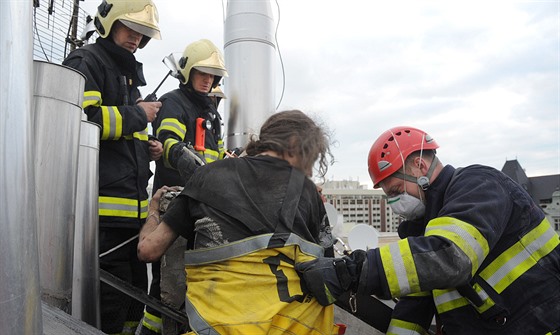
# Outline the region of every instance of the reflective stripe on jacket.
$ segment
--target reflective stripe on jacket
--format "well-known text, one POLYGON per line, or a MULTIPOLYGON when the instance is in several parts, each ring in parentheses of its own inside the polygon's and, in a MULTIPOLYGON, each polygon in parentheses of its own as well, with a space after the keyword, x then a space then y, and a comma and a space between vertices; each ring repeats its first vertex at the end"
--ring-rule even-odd
POLYGON ((154 191, 164 185, 173 186, 178 185, 183 187, 183 183, 176 169, 176 160, 182 153, 175 152, 180 148, 174 145, 180 143, 191 143, 194 147, 196 130, 196 118, 202 118, 211 122, 213 129, 205 129, 205 140, 204 144, 205 150, 197 151, 205 160, 207 164, 224 158, 225 154, 224 145, 221 134, 221 124, 219 114, 210 98, 204 97, 199 93, 187 89, 185 85, 181 85, 181 87, 165 94, 161 97, 162 107, 154 123, 154 135, 162 142, 164 151, 162 159, 156 161, 156 173, 154 179, 154 191))
MULTIPOLYGON (((96 43, 87 45, 73 51, 63 63, 83 73, 86 78, 83 107, 89 120, 101 126, 99 158, 99 205, 100 227, 138 228, 147 215, 147 203, 148 195, 146 190, 151 173, 149 165, 150 159, 148 140, 147 118, 145 112, 134 103, 141 97, 137 87, 145 85, 141 64, 135 61, 133 55, 124 53, 124 58, 134 62, 129 67, 135 68, 136 73, 128 73, 117 62, 106 48, 119 48, 110 43, 99 39, 96 43)), ((119 50, 113 52, 119 54, 119 50)))
POLYGON ((541 210, 524 190, 504 174, 492 168, 476 165, 461 169, 457 172, 450 166, 445 167, 426 193, 426 227, 424 236, 412 236, 393 244, 382 247, 367 256, 383 267, 369 271, 380 292, 376 295, 398 297, 422 291, 432 291, 432 298, 402 299, 396 306, 394 316, 394 334, 402 334, 395 329, 427 329, 431 321, 432 314, 421 321, 414 316, 420 310, 437 310, 448 334, 543 334, 560 328, 560 240, 541 210))

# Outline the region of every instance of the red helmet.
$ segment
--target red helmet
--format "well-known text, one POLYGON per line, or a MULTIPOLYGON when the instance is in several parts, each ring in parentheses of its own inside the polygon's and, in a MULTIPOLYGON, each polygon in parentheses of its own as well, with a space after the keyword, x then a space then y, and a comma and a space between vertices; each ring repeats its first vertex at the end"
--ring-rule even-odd
POLYGON ((371 178, 374 184, 374 188, 379 188, 380 181, 382 181, 403 167, 404 162, 411 153, 422 150, 433 150, 439 147, 433 138, 424 131, 412 127, 400 126, 389 129, 379 136, 370 149, 368 157, 368 170, 371 178))

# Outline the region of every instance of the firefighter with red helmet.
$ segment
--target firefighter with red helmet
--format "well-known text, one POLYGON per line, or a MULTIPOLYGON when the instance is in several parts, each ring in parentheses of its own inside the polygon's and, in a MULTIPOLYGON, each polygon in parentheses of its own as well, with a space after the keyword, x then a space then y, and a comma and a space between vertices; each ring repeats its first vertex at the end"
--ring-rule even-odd
MULTIPOLYGON (((159 159, 163 152, 162 143, 148 137, 148 123, 153 121, 162 103, 143 101, 138 87, 146 85, 141 64, 135 60, 134 52, 143 47, 153 38, 160 39, 159 20, 157 9, 151 0, 103 0, 99 6, 93 22, 99 36, 95 43, 86 45, 70 53, 63 64, 79 71, 86 77, 83 107, 88 119, 101 127, 99 158, 99 251, 106 256, 100 257, 100 268, 146 291, 148 282, 146 265, 138 260, 136 255, 137 235, 147 216, 148 204, 147 185, 151 176, 150 161, 159 159)), ((100 300, 101 328, 105 333, 133 334, 142 315, 143 305, 108 285, 101 283, 101 295, 100 300)))
POLYGON ((436 156, 437 143, 428 133, 412 127, 395 127, 384 132, 375 142, 369 151, 368 168, 375 188, 382 188, 394 212, 420 227, 400 241, 366 251, 356 250, 349 256, 335 260, 326 258, 297 265, 309 289, 323 304, 333 303, 342 292, 350 290, 360 294, 375 295, 383 299, 399 298, 387 334, 426 334, 435 314, 442 325, 441 334, 551 334, 560 329, 560 240, 542 210, 522 187, 501 172, 491 167, 476 165, 456 169, 449 165, 444 166, 436 156))

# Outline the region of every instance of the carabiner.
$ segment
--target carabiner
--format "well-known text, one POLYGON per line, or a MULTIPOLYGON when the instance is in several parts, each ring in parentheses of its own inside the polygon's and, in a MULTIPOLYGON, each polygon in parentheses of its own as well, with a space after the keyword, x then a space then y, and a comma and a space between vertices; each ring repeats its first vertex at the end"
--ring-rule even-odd
POLYGON ((333 244, 333 248, 339 255, 344 256, 348 255, 351 253, 351 249, 339 238, 336 238, 336 242, 333 244), (337 244, 341 244, 343 249, 342 252, 337 246, 337 244))

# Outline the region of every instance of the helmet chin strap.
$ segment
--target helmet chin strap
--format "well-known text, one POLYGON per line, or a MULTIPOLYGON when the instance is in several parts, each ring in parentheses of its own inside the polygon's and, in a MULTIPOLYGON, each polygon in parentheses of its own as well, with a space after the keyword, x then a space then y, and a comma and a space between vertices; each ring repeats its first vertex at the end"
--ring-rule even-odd
POLYGON ((415 177, 398 171, 393 174, 393 176, 410 182, 415 183, 424 191, 426 191, 430 185, 429 181, 439 161, 439 159, 434 154, 434 158, 427 172, 426 176, 415 177))

